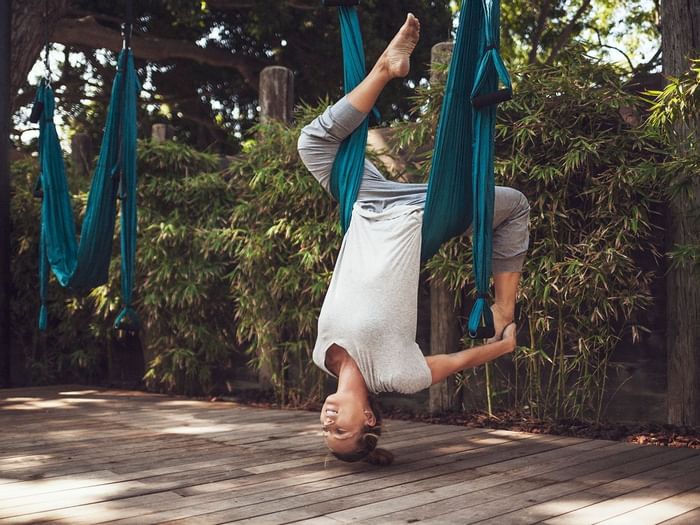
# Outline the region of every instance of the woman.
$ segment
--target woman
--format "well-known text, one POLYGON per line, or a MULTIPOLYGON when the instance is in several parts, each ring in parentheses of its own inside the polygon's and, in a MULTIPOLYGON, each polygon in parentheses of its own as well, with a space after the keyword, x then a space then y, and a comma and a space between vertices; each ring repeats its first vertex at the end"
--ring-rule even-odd
MULTIPOLYGON (((493 310, 497 336, 482 346, 451 354, 424 356, 415 341, 417 314, 417 293, 420 263, 422 217, 426 199, 427 184, 404 184, 386 180, 371 162, 366 161, 361 187, 318 321, 318 336, 313 355, 314 363, 339 380, 337 392, 328 396, 322 408, 320 417, 326 444, 337 458, 348 461, 363 459, 380 464, 390 463, 393 455, 376 447, 381 430, 381 415, 371 393, 390 391, 412 393, 426 388, 461 370, 477 366, 515 349, 515 326, 513 320, 517 288, 528 242, 528 204, 521 192, 498 186, 495 192, 493 247, 493 272, 495 295, 493 310)), ((328 192, 331 170, 340 144, 368 115, 386 84, 392 79, 405 77, 409 71, 411 54, 419 39, 420 23, 411 13, 365 79, 351 92, 303 129, 297 146, 304 164, 328 192)))

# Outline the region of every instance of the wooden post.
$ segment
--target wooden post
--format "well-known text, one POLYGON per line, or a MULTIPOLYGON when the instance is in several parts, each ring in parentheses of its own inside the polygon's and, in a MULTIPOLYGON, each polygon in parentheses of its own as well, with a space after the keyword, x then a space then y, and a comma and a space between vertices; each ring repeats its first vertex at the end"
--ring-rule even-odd
POLYGON ((260 112, 261 122, 265 123, 270 120, 277 120, 288 123, 292 122, 293 116, 294 92, 294 78, 293 73, 289 68, 278 66, 270 66, 263 69, 260 74, 259 89, 260 112))
POLYGON ((442 67, 438 68, 434 66, 443 66, 449 63, 451 59, 454 43, 452 42, 441 42, 433 46, 431 50, 431 82, 442 80, 445 80, 445 75, 440 71, 442 67))
POLYGON ((76 133, 71 141, 71 149, 72 167, 73 173, 76 178, 81 178, 90 179, 92 172, 92 162, 94 156, 92 146, 92 142, 88 134, 81 133, 76 133))
POLYGON ((173 135, 172 127, 168 124, 162 123, 157 123, 152 125, 151 132, 151 141, 158 143, 162 143, 166 141, 171 139, 173 135))
MULTIPOLYGON (((431 355, 454 352, 458 349, 460 338, 460 332, 457 314, 454 305, 454 292, 450 291, 447 285, 437 280, 431 280, 430 285, 430 351, 431 355)), ((441 413, 455 408, 455 390, 452 378, 448 379, 430 387, 429 396, 429 412, 434 413, 441 413)), ((433 66, 446 63, 450 60, 453 47, 452 42, 443 42, 433 46, 431 54, 431 62, 433 66)), ((431 71, 431 82, 442 80, 442 75, 433 67, 431 71)))
MULTIPOLYGON (((430 283, 430 355, 449 353, 458 350, 460 339, 460 329, 454 305, 454 294, 445 283, 433 279, 430 283)), ((429 412, 434 413, 439 413, 451 410, 456 408, 455 395, 456 390, 453 378, 449 378, 439 383, 431 386, 429 393, 429 412)))
MULTIPOLYGON (((259 89, 260 119, 263 123, 276 120, 286 123, 291 123, 293 117, 294 89, 294 78, 293 73, 290 69, 280 66, 270 66, 263 69, 260 74, 259 89)), ((275 356, 262 351, 258 355, 261 364, 258 373, 258 383, 264 388, 271 388, 275 368, 278 364, 275 356)))

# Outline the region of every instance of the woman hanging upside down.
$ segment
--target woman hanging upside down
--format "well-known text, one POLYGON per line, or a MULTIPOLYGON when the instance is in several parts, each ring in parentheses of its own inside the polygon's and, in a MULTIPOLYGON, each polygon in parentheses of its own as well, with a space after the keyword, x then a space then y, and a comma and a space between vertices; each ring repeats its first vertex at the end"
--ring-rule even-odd
MULTIPOLYGON (((400 183, 386 180, 371 162, 365 161, 363 178, 350 225, 344 237, 331 282, 318 321, 318 338, 312 356, 318 367, 338 378, 337 392, 328 396, 322 408, 320 418, 326 444, 337 458, 347 461, 365 460, 378 464, 389 464, 393 459, 392 453, 376 448, 381 429, 381 414, 372 394, 382 392, 415 393, 461 370, 478 366, 514 350, 516 329, 513 319, 517 289, 528 243, 528 202, 520 192, 506 187, 496 187, 493 228, 493 271, 495 302, 492 308, 497 335, 482 346, 450 354, 424 356, 416 343, 417 303, 423 215, 428 185, 400 183)), ((404 24, 366 77, 356 88, 304 128, 298 142, 299 154, 308 169, 328 192, 333 163, 341 142, 366 118, 386 84, 392 79, 404 77, 409 73, 410 57, 419 39, 420 25, 417 18, 409 14, 404 24)), ((448 202, 451 195, 436 196, 448 202)))

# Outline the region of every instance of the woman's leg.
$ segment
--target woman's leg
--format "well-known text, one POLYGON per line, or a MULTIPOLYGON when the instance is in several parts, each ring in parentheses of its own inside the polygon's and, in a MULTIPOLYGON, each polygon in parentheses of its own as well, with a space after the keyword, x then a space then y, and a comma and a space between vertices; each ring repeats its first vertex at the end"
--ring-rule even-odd
POLYGON ((524 195, 515 189, 504 187, 495 187, 492 272, 494 284, 495 300, 492 306, 496 335, 494 341, 501 337, 503 330, 514 318, 516 298, 521 272, 529 242, 529 205, 524 195))
MULTIPOLYGON (((355 89, 303 129, 298 142, 298 151, 305 165, 328 192, 330 188, 330 174, 341 142, 353 132, 363 121, 374 106, 383 89, 391 79, 407 75, 410 64, 410 55, 418 41, 420 26, 418 20, 410 13, 404 24, 367 76, 355 89)), ((376 179, 379 183, 385 182, 378 170, 368 163, 364 178, 376 179)))
POLYGON ((512 322, 514 318, 516 299, 521 272, 517 272, 509 272, 493 273, 493 277, 495 297, 494 303, 491 308, 493 313, 494 320, 495 336, 486 342, 498 341, 502 336, 503 328, 512 322))
POLYGON ((349 102, 358 110, 364 113, 369 113, 375 105, 376 101, 386 85, 391 79, 404 77, 408 74, 410 67, 410 57, 419 39, 420 33, 420 24, 418 20, 413 14, 409 13, 404 24, 379 58, 368 75, 347 97, 349 102))
MULTIPOLYGON (((495 298, 493 306, 495 337, 489 340, 490 342, 500 339, 504 328, 513 321, 518 287, 522 268, 529 243, 529 204, 522 193, 512 188, 496 186, 494 194, 492 272, 493 276, 495 298)), ((448 191, 451 187, 448 185, 439 191, 433 191, 432 196, 433 209, 441 209, 456 210, 460 209, 459 200, 469 198, 460 192, 448 191)), ((455 222, 448 228, 455 235, 460 233, 459 222, 466 219, 454 214, 450 219, 455 222)), ((438 245, 445 239, 440 231, 439 241, 432 243, 438 245)), ((444 227, 447 223, 443 221, 439 226, 444 227)), ((436 232, 430 232, 435 238, 436 232)), ((424 222, 424 232, 427 227, 424 222)), ((431 225, 435 227, 435 221, 431 225)))

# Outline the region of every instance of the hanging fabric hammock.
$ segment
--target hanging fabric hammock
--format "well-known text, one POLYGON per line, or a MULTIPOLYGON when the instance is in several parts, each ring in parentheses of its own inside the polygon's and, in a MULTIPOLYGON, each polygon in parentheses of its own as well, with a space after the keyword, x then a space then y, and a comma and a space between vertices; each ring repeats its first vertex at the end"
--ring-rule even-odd
MULTIPOLYGON (((491 271, 492 233, 494 194, 493 160, 496 104, 512 97, 511 81, 498 51, 500 7, 499 0, 464 0, 462 6, 435 143, 423 221, 421 259, 425 261, 437 252, 442 243, 466 231, 471 223, 473 234, 473 257, 477 298, 469 318, 468 331, 472 338, 485 338, 494 336, 493 318, 487 301, 491 271), (499 79, 504 87, 498 90, 499 79)), ((331 192, 340 204, 340 220, 344 232, 349 227, 352 209, 358 194, 362 178, 368 130, 368 118, 341 145, 331 173, 331 192)), ((356 7, 360 0, 323 0, 325 6, 340 6, 339 12, 344 63, 344 89, 348 94, 364 79, 366 72, 362 39, 356 7)))
POLYGON ((44 331, 47 324, 46 294, 50 267, 59 283, 79 294, 84 294, 107 281, 113 241, 118 198, 121 202, 121 285, 123 309, 114 322, 116 328, 135 330, 139 328, 139 319, 132 307, 132 296, 136 243, 136 101, 140 88, 131 51, 127 46, 119 55, 117 72, 114 80, 101 147, 88 198, 87 208, 78 243, 60 143, 54 123, 55 100, 53 91, 47 79, 41 82, 35 97, 33 116, 40 124, 39 155, 41 173, 36 185, 43 195, 41 217, 40 266, 39 270, 41 307, 38 326, 44 331))

